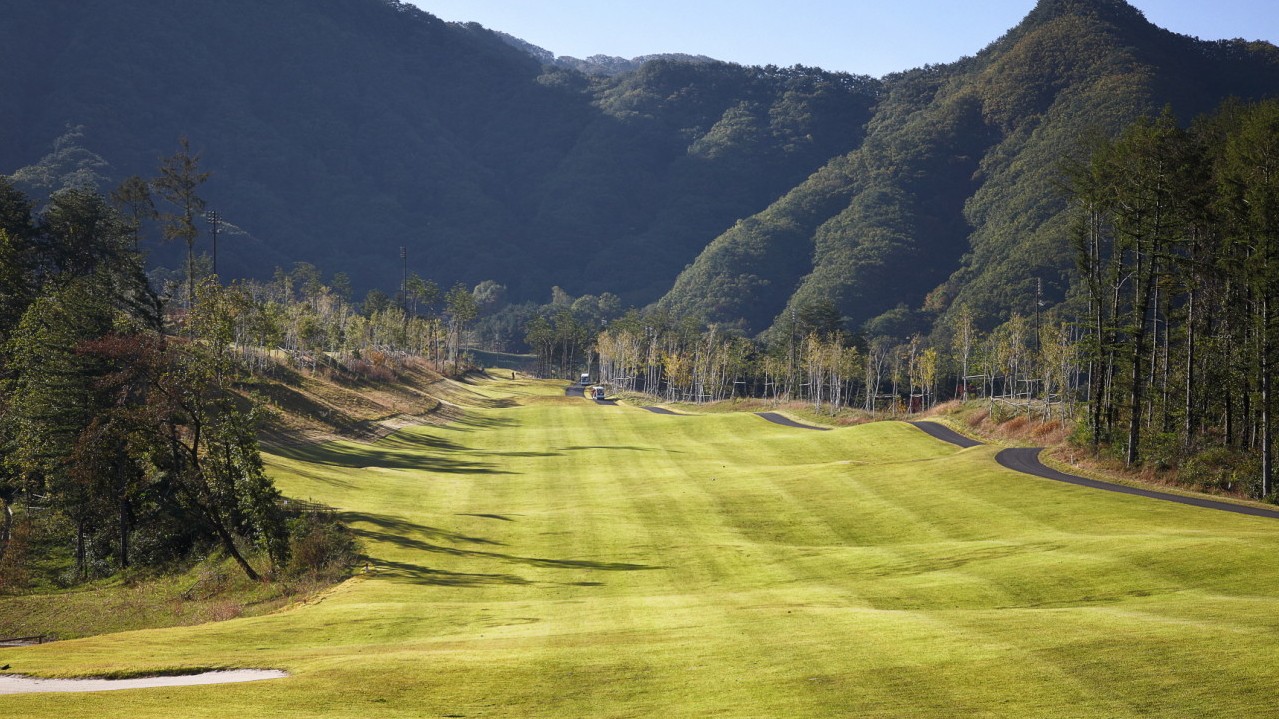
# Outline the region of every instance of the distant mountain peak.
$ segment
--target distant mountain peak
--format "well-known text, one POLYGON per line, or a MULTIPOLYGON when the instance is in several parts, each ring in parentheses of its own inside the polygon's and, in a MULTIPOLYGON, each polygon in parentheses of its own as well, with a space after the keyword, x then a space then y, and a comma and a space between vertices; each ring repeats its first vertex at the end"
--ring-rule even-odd
POLYGON ((1078 15, 1094 17, 1120 25, 1126 25, 1134 23, 1141 25, 1149 24, 1142 12, 1124 0, 1040 0, 1035 8, 1027 17, 1027 22, 1034 24, 1044 23, 1063 16, 1078 15))

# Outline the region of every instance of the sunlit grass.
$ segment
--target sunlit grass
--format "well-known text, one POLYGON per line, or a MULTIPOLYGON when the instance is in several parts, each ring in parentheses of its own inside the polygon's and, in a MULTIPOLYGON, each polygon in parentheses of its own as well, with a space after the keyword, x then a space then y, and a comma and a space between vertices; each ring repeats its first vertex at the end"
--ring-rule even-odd
POLYGON ((992 447, 959 451, 901 423, 879 423, 821 433, 785 428, 747 414, 673 417, 561 398, 554 385, 524 381, 476 385, 493 409, 473 409, 457 424, 404 431, 374 445, 331 443, 270 457, 270 469, 285 492, 340 507, 361 537, 375 568, 309 604, 268 616, 193 627, 121 634, 0 653, 14 671, 66 675, 197 667, 284 668, 292 678, 257 684, 122 692, 105 695, 35 695, 0 699, 4 716, 170 717, 175 716, 867 716, 1256 716, 1271 711, 1272 658, 1279 643, 1278 523, 1073 487, 1016 475, 994 465, 992 447))

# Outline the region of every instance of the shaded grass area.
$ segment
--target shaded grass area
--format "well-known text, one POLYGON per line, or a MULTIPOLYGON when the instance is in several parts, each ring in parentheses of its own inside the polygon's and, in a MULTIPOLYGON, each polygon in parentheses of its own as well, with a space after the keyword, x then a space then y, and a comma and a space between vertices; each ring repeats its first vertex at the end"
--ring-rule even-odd
POLYGON ((206 560, 179 574, 119 576, 72 589, 0 598, 0 637, 44 635, 63 640, 108 633, 160 627, 183 626, 267 614, 320 589, 321 585, 304 579, 267 583, 250 582, 231 560, 219 557, 206 560))
POLYGON ((15 716, 190 717, 228 716, 775 716, 944 717, 967 716, 1260 716, 1271 712, 1272 658, 1279 642, 1278 523, 1106 493, 1021 476, 994 465, 992 447, 958 450, 902 423, 881 423, 814 433, 772 425, 749 415, 674 417, 553 397, 555 386, 518 382, 475 387, 511 405, 468 412, 469 423, 406 430, 373 446, 332 444, 270 457, 270 469, 286 492, 337 506, 365 542, 372 569, 304 607, 213 625, 122 634, 0 653, 17 670, 56 676, 205 666, 283 668, 294 676, 265 684, 123 692, 112 696, 32 695, 3 700, 15 716))

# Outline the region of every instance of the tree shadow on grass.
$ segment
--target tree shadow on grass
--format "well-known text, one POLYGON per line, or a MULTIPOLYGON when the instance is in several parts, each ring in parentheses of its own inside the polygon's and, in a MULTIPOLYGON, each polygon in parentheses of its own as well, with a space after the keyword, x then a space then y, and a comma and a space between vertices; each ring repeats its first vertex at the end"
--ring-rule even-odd
POLYGON ((431 551, 437 546, 413 539, 410 535, 414 534, 434 540, 445 541, 457 544, 467 544, 497 546, 506 546, 502 542, 466 535, 456 532, 418 524, 393 516, 350 511, 343 511, 342 518, 348 524, 362 523, 373 525, 379 529, 352 529, 356 534, 368 539, 387 542, 409 548, 431 551))
POLYGON ((462 432, 471 432, 481 430, 485 430, 509 428, 518 424, 515 420, 508 417, 483 415, 476 412, 463 412, 453 416, 449 416, 450 422, 441 428, 447 431, 462 432))
POLYGON ((408 469, 451 474, 485 474, 490 475, 513 474, 513 472, 497 469, 493 463, 463 459, 437 454, 427 454, 407 448, 398 450, 380 445, 366 446, 327 443, 314 445, 279 447, 273 453, 292 460, 324 465, 357 469, 371 468, 394 469, 408 469))
POLYGON ((497 546, 507 546, 502 543, 418 524, 400 518, 359 512, 344 512, 343 517, 349 524, 362 523, 375 525, 378 529, 353 527, 352 531, 362 539, 392 544, 401 548, 456 557, 486 559, 540 568, 589 570, 614 572, 623 571, 648 571, 665 569, 665 567, 632 563, 569 559, 557 559, 521 556, 499 552, 442 545, 433 542, 443 541, 458 544, 497 546), (414 538, 414 534, 426 539, 414 538))
POLYGON ((479 513, 460 513, 456 516, 466 516, 487 519, 491 519, 506 522, 512 522, 517 521, 511 517, 497 514, 479 513))
POLYGON ((370 576, 389 579, 402 578, 422 585, 456 587, 516 586, 533 584, 528 580, 513 574, 460 573, 434 569, 413 563, 376 560, 377 573, 370 576))
POLYGON ((322 472, 310 471, 295 468, 291 468, 289 472, 297 477, 325 485, 346 489, 354 488, 355 484, 348 480, 326 475, 322 472))
POLYGON ((464 446, 454 441, 431 434, 403 432, 387 438, 378 444, 378 448, 398 449, 406 451, 415 451, 468 452, 474 455, 497 457, 525 457, 529 458, 562 456, 560 452, 550 451, 543 452, 531 451, 494 451, 478 450, 464 446))
MULTIPOLYGON (((633 451, 638 452, 652 452, 657 450, 653 447, 649 447, 622 445, 601 445, 591 446, 588 445, 584 446, 570 446, 559 448, 563 451, 605 450, 633 451)), ((683 453, 675 450, 663 450, 668 453, 683 453)))
POLYGON ((393 448, 419 451, 424 450, 461 452, 468 449, 458 443, 437 435, 411 431, 403 431, 390 435, 379 442, 377 446, 383 448, 393 448))

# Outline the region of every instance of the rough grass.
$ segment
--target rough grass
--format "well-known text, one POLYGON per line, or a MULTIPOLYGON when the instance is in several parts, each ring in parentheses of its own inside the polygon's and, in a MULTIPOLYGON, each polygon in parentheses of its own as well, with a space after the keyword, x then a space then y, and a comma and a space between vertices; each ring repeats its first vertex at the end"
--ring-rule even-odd
POLYGON ((270 613, 319 590, 324 585, 304 579, 267 583, 249 581, 234 561, 219 557, 206 560, 179 574, 118 576, 71 589, 0 597, 0 638, 42 635, 62 640, 130 630, 191 625, 270 613))
POLYGON ((343 438, 373 440, 440 412, 443 407, 440 397, 453 391, 455 383, 440 376, 419 359, 407 359, 395 364, 379 366, 382 371, 377 376, 352 370, 335 363, 322 365, 316 373, 298 372, 279 366, 273 376, 260 378, 247 387, 268 409, 265 433, 269 444, 275 445, 343 438))
POLYGON ((119 634, 0 653, 12 671, 65 676, 213 667, 286 669, 292 678, 254 684, 120 692, 107 695, 28 695, 1 699, 5 716, 173 717, 278 716, 393 717, 460 716, 1164 717, 1259 716, 1272 712, 1273 660, 1278 637, 1279 523, 1079 488, 1013 474, 993 464, 994 447, 957 450, 901 423, 877 423, 825 432, 787 429, 748 415, 673 417, 558 398, 557 386, 527 383, 475 385, 473 392, 505 406, 469 411, 452 425, 405 430, 373 445, 333 443, 270 458, 270 470, 287 492, 341 508, 365 543, 376 569, 313 601, 275 614, 202 626, 119 634))

